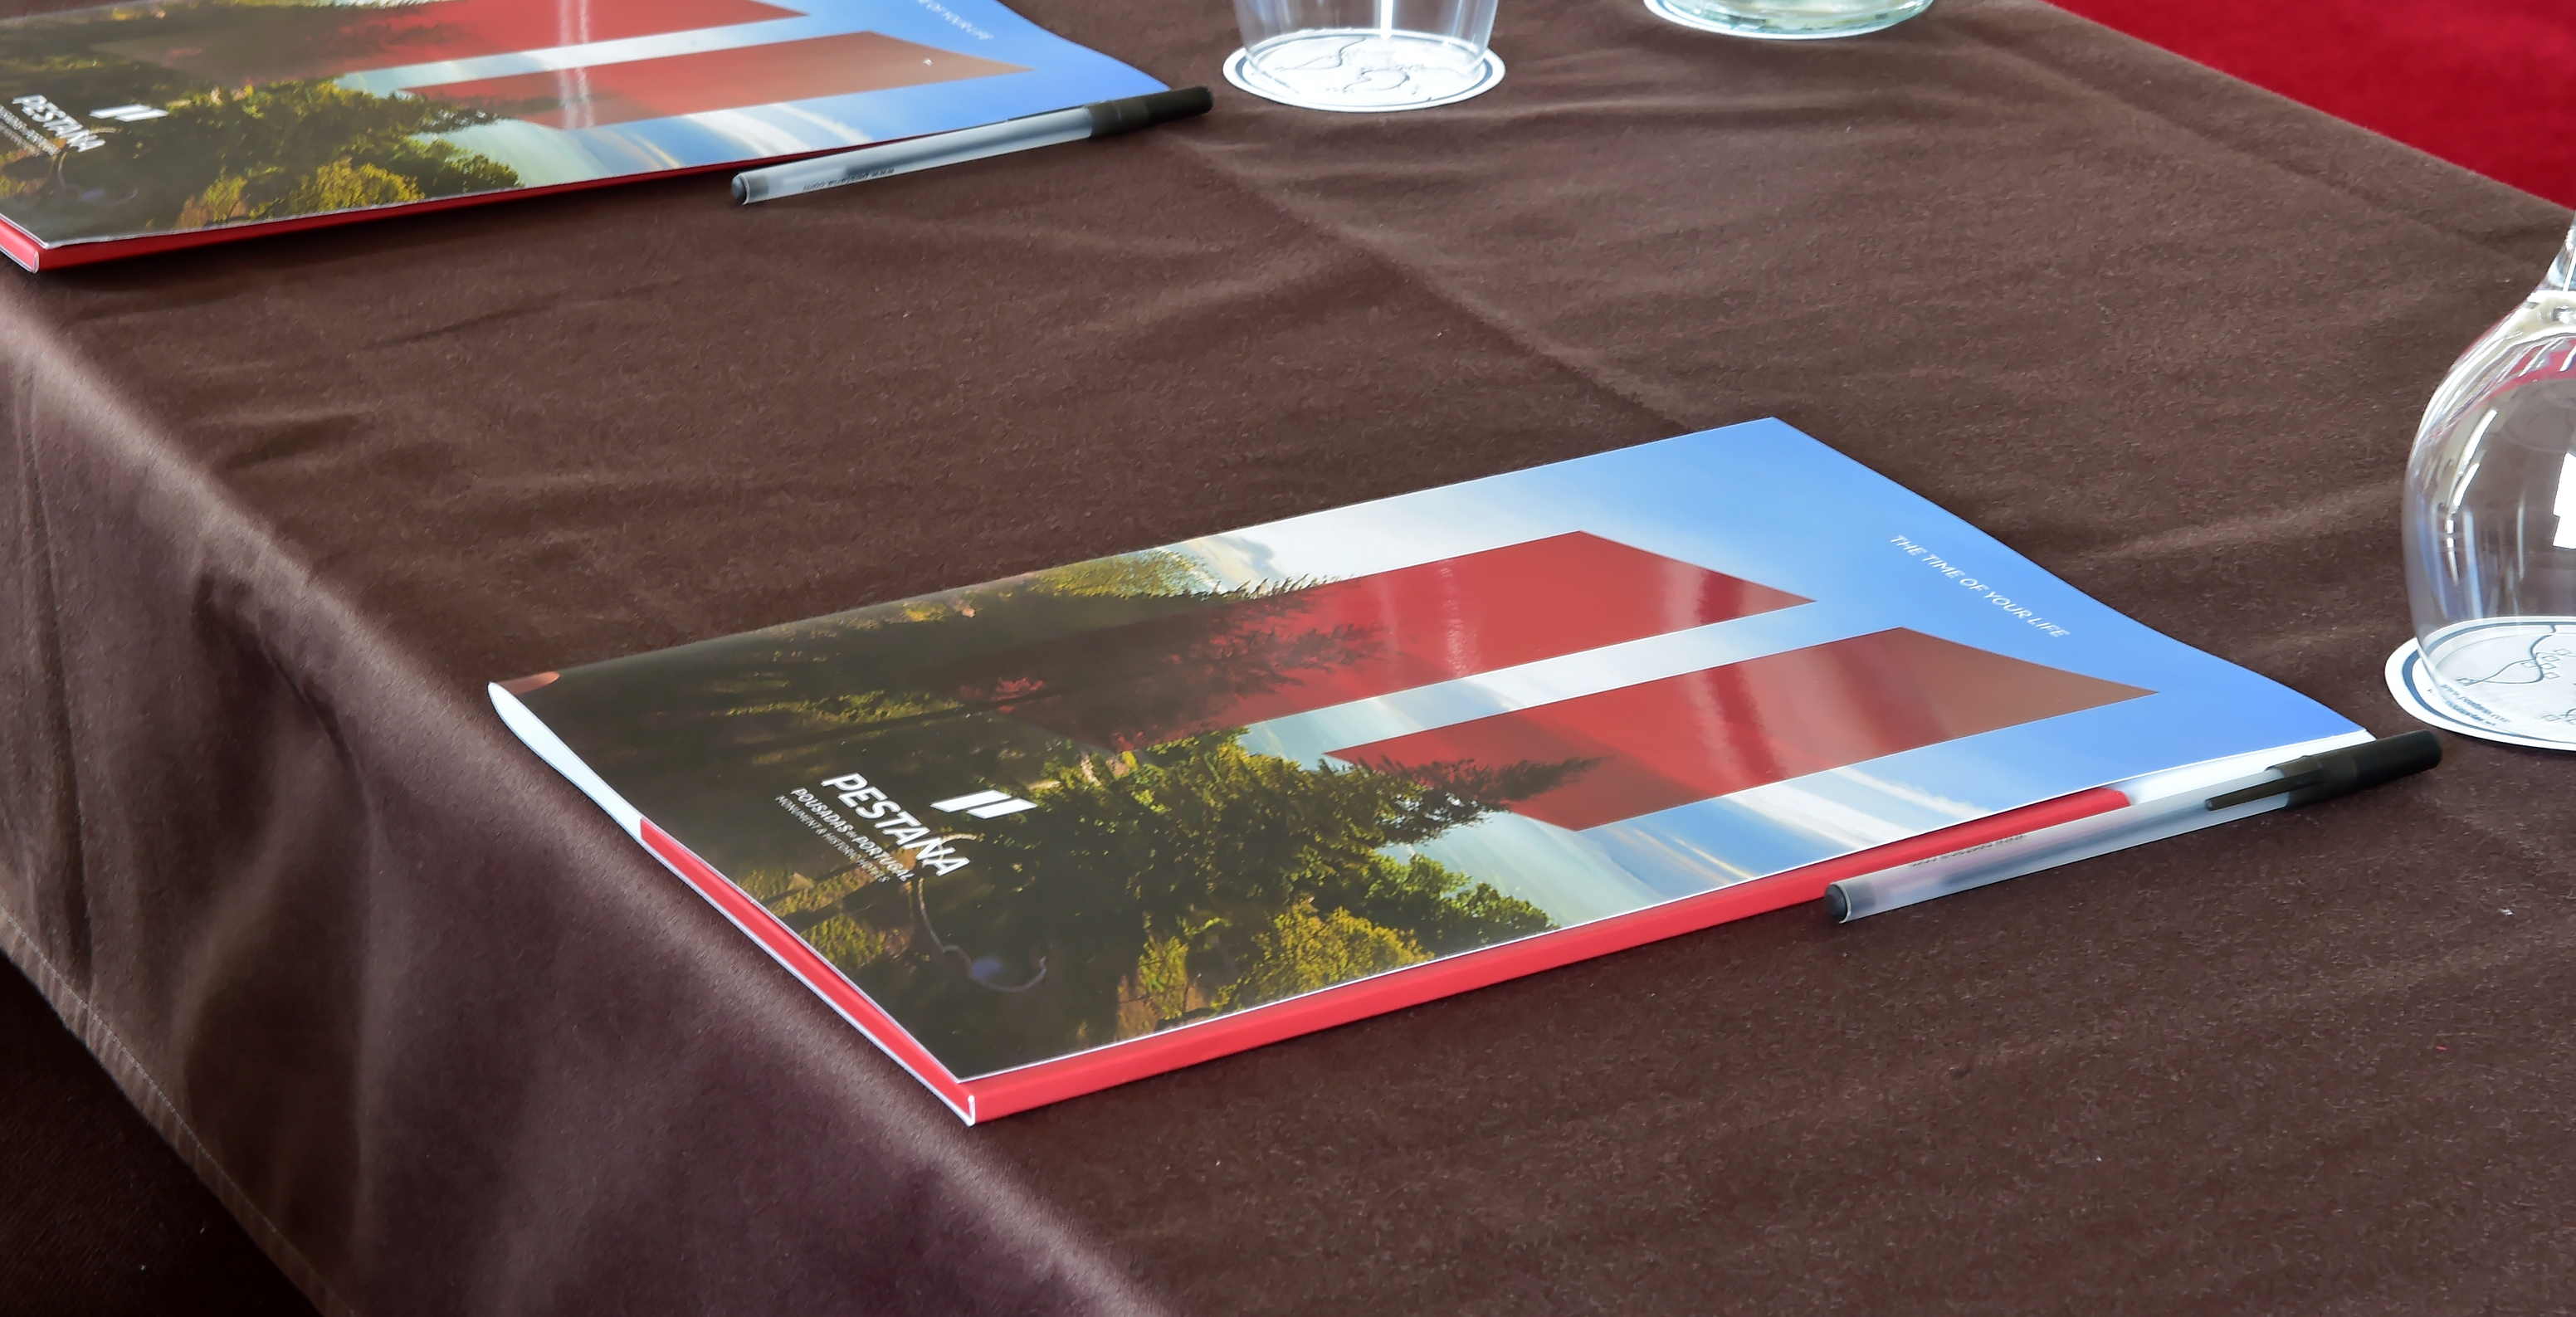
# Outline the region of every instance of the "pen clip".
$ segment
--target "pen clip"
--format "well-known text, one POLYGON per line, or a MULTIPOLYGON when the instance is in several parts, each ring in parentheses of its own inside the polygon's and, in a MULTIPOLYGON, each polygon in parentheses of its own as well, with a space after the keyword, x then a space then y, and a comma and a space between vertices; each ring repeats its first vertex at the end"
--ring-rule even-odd
POLYGON ((2215 812, 2286 793, 2285 807, 2298 807, 2379 784, 2436 766, 2442 757, 2441 741, 2430 732, 2420 730, 2288 761, 2273 768, 2281 777, 2207 799, 2205 809, 2215 812))
MULTIPOLYGON (((2298 792, 2323 783, 2331 768, 2317 757, 2307 757, 2274 767, 2284 775, 2276 779, 2213 797, 2205 802, 2204 809, 2214 812, 2249 803, 2275 795, 2298 792)), ((2325 794, 2339 794, 2330 790, 2325 794)))

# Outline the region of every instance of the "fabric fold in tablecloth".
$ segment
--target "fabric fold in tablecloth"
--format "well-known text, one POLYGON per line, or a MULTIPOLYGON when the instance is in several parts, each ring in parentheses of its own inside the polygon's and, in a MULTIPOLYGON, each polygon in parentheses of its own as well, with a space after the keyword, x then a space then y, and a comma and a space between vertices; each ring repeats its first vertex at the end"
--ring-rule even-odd
POLYGON ((1162 1310, 1041 1207, 908 1078, 851 1049, 836 1019, 747 1018, 724 1002, 741 977, 771 972, 754 951, 705 929, 702 908, 678 886, 640 882, 596 852, 620 842, 561 824, 584 807, 469 696, 408 658, 152 422, 102 388, 96 367, 57 342, 17 290, 0 290, 9 455, 0 615, 15 619, 1 665, 0 943, 136 1104, 324 1312, 753 1311, 847 1303, 851 1310, 936 1313, 1150 1313, 1162 1310), (847 1176, 783 1183, 759 1167, 803 1144, 833 1150, 847 1176), (669 1085, 650 1092, 595 1069, 644 1059, 669 1085), (745 1248, 746 1216, 769 1248, 745 1248))

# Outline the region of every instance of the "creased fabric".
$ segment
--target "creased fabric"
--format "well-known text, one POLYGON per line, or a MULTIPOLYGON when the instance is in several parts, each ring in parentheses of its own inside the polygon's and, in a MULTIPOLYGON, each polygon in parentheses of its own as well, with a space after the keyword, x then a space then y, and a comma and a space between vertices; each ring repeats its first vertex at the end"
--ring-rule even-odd
POLYGON ((472 693, 427 673, 101 382, 101 369, 63 350, 10 289, 0 332, 9 354, 13 486, 8 614, 21 620, 4 689, 12 757, 0 942, 126 1091, 320 1309, 339 1312, 774 1311, 785 1305, 849 1305, 871 1312, 1160 1312, 905 1077, 851 1051, 837 1022, 801 1008, 763 1019, 722 1003, 773 969, 734 938, 705 937, 694 897, 635 877, 623 840, 561 823, 588 815, 549 770, 527 759, 472 693), (830 1172, 780 1180, 771 1158, 801 1148, 830 1172))
MULTIPOLYGON (((1506 0, 1494 39, 1512 72, 1494 93, 1438 112, 1377 117, 1303 114, 1232 93, 1194 122, 738 210, 719 181, 675 179, 11 280, 0 338, 9 365, 0 937, 132 1096, 304 1289, 330 1312, 968 1312, 2453 1311, 2563 1306, 2573 1065, 2555 1041, 2576 914, 2555 759, 2458 741, 2435 775, 1836 930, 1797 910, 1727 926, 966 1130, 506 737, 480 684, 1776 413, 2157 627, 2398 731, 2377 672, 2406 630, 2395 494, 2416 411, 2455 353, 2537 280, 2567 213, 2024 0, 1943 0, 1925 18, 1863 41, 1762 44, 1683 31, 1625 0, 1506 0)), ((1222 5, 1042 0, 1029 16, 1176 84, 1211 81, 1235 38, 1222 5)))

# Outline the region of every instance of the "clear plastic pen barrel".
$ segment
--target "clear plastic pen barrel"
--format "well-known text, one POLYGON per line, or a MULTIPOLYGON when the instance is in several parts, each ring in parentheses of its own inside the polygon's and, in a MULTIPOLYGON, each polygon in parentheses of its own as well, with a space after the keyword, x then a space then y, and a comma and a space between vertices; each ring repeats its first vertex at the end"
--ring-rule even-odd
POLYGON ((1838 922, 1847 922, 2097 855, 2281 807, 2287 796, 2273 795, 2216 810, 2208 808, 2208 799, 2235 790, 2278 780, 2278 774, 2268 771, 2232 781, 2208 785, 2180 796, 2149 801, 1987 845, 1831 884, 1827 894, 1828 910, 1838 922))
POLYGON ((1087 108, 1075 108, 747 171, 734 178, 735 199, 743 204, 1091 137, 1094 123, 1087 108))

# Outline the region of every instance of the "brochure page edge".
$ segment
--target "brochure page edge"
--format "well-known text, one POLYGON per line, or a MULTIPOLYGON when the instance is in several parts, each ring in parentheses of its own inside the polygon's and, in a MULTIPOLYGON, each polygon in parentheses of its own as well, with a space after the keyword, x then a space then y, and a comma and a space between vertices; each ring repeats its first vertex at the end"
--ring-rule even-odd
POLYGON ((717 870, 643 816, 507 689, 492 683, 487 691, 503 723, 542 759, 598 805, 627 834, 780 965, 970 1126, 980 1119, 976 1095, 942 1067, 922 1045, 791 930, 741 892, 717 870))

